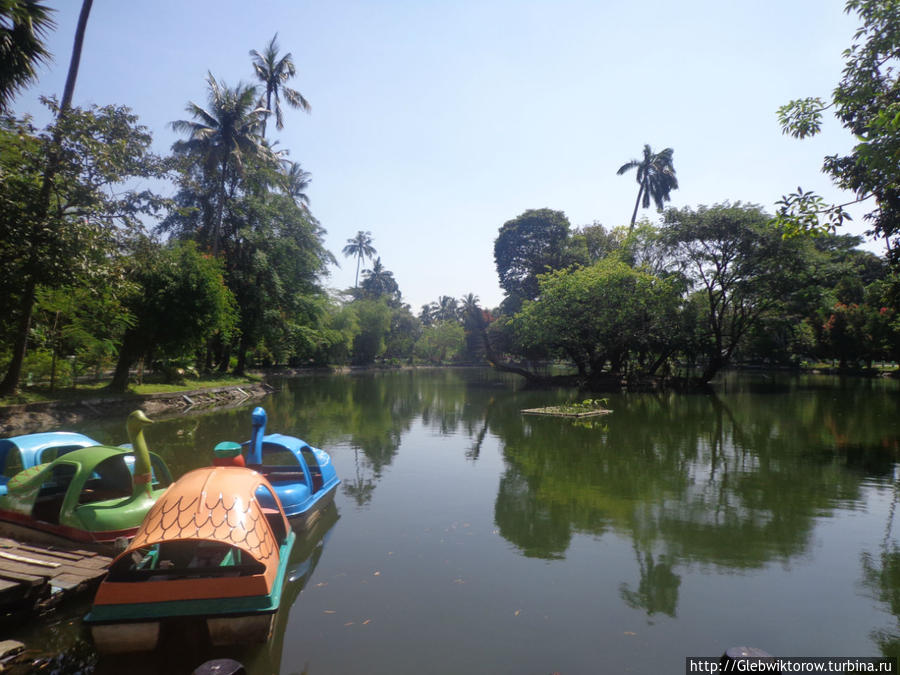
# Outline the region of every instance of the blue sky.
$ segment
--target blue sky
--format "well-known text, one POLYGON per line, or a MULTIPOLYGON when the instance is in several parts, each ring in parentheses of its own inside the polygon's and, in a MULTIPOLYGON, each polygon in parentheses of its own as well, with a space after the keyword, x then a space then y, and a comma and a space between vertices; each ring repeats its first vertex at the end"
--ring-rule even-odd
MULTIPOLYGON (((327 231, 326 245, 341 261, 326 283, 333 288, 352 286, 356 262, 340 255, 343 245, 359 230, 371 231, 376 249, 414 310, 441 295, 477 294, 489 308, 502 299, 493 260, 493 242, 502 224, 530 208, 563 210, 574 227, 599 222, 609 227, 628 223, 637 191, 633 175, 616 176, 616 170, 649 143, 655 151, 672 146, 680 188, 671 195, 677 207, 741 200, 773 210, 776 200, 799 186, 845 202, 853 196, 837 192, 820 170, 824 155, 848 150, 853 139, 831 118, 818 138, 799 141, 781 134, 774 111, 788 100, 810 95, 828 96, 841 76, 841 51, 849 46, 857 20, 843 13, 843 0, 702 0, 626 2, 575 0, 373 0, 313 2, 293 0, 94 0, 74 100, 76 105, 116 103, 130 106, 153 133, 157 152, 167 152, 176 136, 167 123, 185 117, 188 100, 206 105, 206 71, 230 85, 253 79, 248 50, 262 50, 276 31, 283 52, 291 51, 299 72, 291 84, 311 102, 312 114, 289 110, 279 140, 314 178, 308 192, 313 212, 327 231)), ((48 40, 56 62, 41 71, 40 81, 16 100, 15 110, 47 120, 36 99, 43 94, 61 94, 81 2, 58 0, 57 29, 48 40)), ((846 231, 862 233, 860 219, 846 231)))

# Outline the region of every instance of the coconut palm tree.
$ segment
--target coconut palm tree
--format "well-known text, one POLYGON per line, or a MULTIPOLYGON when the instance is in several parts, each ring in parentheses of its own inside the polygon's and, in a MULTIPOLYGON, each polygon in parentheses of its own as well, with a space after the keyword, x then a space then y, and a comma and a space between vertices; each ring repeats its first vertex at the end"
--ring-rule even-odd
POLYGON ((435 321, 436 314, 438 309, 437 303, 433 302, 421 305, 421 310, 419 314, 419 318, 423 325, 428 326, 432 325, 435 321))
POLYGON ((275 156, 265 143, 259 131, 264 120, 265 109, 256 105, 257 90, 253 86, 240 83, 233 88, 218 82, 209 72, 207 80, 209 90, 208 97, 208 108, 204 108, 190 101, 186 109, 195 120, 179 120, 171 123, 172 130, 189 135, 188 140, 181 140, 172 145, 176 154, 193 155, 201 162, 208 176, 215 176, 218 184, 218 196, 213 227, 212 256, 217 255, 225 202, 227 198, 226 185, 230 175, 242 175, 245 161, 252 158, 275 162, 275 156))
POLYGON ((636 169, 636 180, 639 185, 639 189, 629 229, 633 229, 639 205, 649 209, 651 198, 660 211, 663 207, 663 203, 670 200, 670 191, 679 188, 673 164, 673 148, 667 148, 658 153, 653 153, 649 145, 645 143, 643 151, 643 159, 633 159, 620 167, 616 175, 621 175, 632 169, 636 169))
POLYGON ((51 60, 51 55, 43 43, 47 33, 56 26, 50 15, 54 10, 35 0, 2 0, 0 4, 0 112, 6 112, 14 96, 37 78, 37 68, 51 60))
POLYGON ((461 311, 465 314, 471 314, 474 312, 479 312, 482 310, 479 306, 479 297, 470 292, 465 295, 460 299, 461 305, 461 311))
POLYGON ((435 317, 437 321, 457 321, 459 317, 459 308, 456 299, 450 296, 440 296, 437 302, 438 308, 435 317))
POLYGON ((274 99, 274 108, 276 127, 279 131, 283 129, 283 114, 281 104, 282 95, 289 106, 309 112, 311 108, 309 103, 300 92, 286 86, 286 82, 296 74, 296 69, 290 52, 279 58, 278 53, 277 32, 261 54, 256 50, 251 50, 252 64, 258 79, 265 87, 265 96, 260 98, 259 105, 265 107, 266 115, 262 123, 262 135, 265 136, 267 118, 273 111, 272 104, 274 99))
POLYGON ((363 276, 362 289, 368 294, 375 298, 386 295, 392 297, 399 294, 399 288, 392 272, 388 270, 383 266, 379 256, 374 262, 372 269, 363 270, 363 276))
POLYGON ((311 181, 311 174, 303 170, 299 162, 282 161, 283 173, 283 187, 287 195, 299 206, 308 212, 309 202, 309 198, 305 192, 311 181))
POLYGON ((357 257, 357 264, 356 279, 354 288, 358 288, 359 269, 361 263, 364 258, 373 259, 377 251, 372 245, 372 239, 371 232, 367 231, 358 231, 357 235, 347 240, 347 244, 342 250, 343 254, 348 257, 357 257))

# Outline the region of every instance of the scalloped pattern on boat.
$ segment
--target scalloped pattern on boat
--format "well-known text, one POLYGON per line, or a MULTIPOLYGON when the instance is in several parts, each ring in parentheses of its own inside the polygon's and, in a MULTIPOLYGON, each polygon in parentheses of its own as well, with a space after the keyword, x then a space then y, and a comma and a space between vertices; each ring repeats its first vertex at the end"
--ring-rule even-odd
POLYGON ((122 555, 128 555, 131 551, 167 541, 193 539, 216 541, 232 545, 247 552, 257 560, 264 563, 278 554, 279 547, 263 509, 255 495, 258 487, 263 484, 274 494, 271 487, 260 474, 252 470, 233 467, 212 467, 193 470, 182 477, 165 492, 151 509, 128 548, 122 555))

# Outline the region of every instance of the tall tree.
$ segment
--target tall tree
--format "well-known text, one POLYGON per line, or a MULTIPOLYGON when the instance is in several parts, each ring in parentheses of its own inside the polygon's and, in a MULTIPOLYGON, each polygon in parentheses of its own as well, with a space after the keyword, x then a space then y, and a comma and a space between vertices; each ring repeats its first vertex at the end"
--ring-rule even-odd
MULTIPOLYGON (((70 62, 61 102, 56 112, 56 123, 53 128, 51 143, 47 149, 45 166, 39 195, 33 213, 35 217, 34 222, 43 225, 48 215, 53 184, 60 165, 61 144, 64 123, 70 109, 78 73, 86 28, 93 0, 83 0, 75 35, 70 62)), ((7 395, 16 393, 24 359, 30 325, 35 303, 38 274, 33 274, 25 279, 25 289, 21 297, 19 322, 11 362, 6 375, 0 385, 0 395, 7 395)), ((29 268, 34 269, 41 265, 39 247, 33 239, 28 247, 29 268)))
POLYGON ((50 60, 51 56, 43 42, 48 31, 56 26, 51 17, 52 10, 37 0, 1 0, 0 5, 0 112, 6 112, 14 96, 21 90, 37 78, 37 68, 50 60))
POLYGON ((473 359, 484 360, 484 347, 483 332, 486 327, 485 313, 479 305, 479 297, 471 292, 464 295, 460 300, 460 314, 465 332, 466 350, 469 358, 473 359))
POLYGON ((399 287, 393 276, 393 273, 385 268, 379 256, 374 263, 372 269, 363 270, 363 281, 360 287, 366 295, 374 299, 377 299, 383 296, 387 298, 390 305, 392 300, 399 300, 400 294, 399 287))
POLYGON ((305 192, 311 181, 311 174, 303 170, 300 163, 287 161, 282 163, 283 173, 283 184, 284 192, 299 206, 307 210, 309 206, 309 198, 305 192))
POLYGON ((377 251, 372 245, 372 239, 371 232, 367 231, 358 231, 357 235, 347 240, 347 244, 342 250, 343 254, 348 257, 357 257, 357 264, 356 279, 354 288, 358 288, 359 269, 361 263, 364 258, 373 259, 377 251))
POLYGON ((652 199, 658 210, 662 210, 665 202, 670 200, 670 191, 679 188, 673 164, 673 148, 666 148, 658 153, 654 153, 649 145, 644 144, 643 159, 632 159, 618 169, 617 176, 636 168, 636 180, 639 185, 639 189, 632 217, 630 223, 630 229, 634 226, 639 205, 648 209, 652 199))
POLYGON ((703 299, 705 309, 707 364, 700 378, 707 383, 727 364, 748 333, 767 313, 776 312, 781 313, 793 294, 809 286, 810 281, 802 253, 802 240, 783 239, 783 231, 770 222, 770 218, 759 206, 737 202, 697 208, 670 209, 666 211, 661 237, 684 274, 703 299))
POLYGON ((262 135, 265 136, 268 116, 273 112, 272 104, 274 99, 274 110, 276 122, 276 127, 279 131, 283 129, 283 113, 281 105, 281 95, 289 106, 309 112, 311 108, 309 103, 300 92, 286 86, 286 82, 296 75, 296 68, 292 58, 292 54, 288 53, 279 58, 276 33, 263 51, 250 50, 254 70, 258 79, 265 87, 264 97, 260 98, 260 105, 265 105, 266 112, 262 124, 262 135))
POLYGON ((438 307, 435 316, 436 321, 441 322, 457 322, 459 319, 459 307, 456 299, 451 296, 439 296, 437 303, 438 307))
MULTIPOLYGON (((855 202, 874 201, 874 208, 863 217, 871 226, 870 234, 884 239, 891 262, 900 266, 900 108, 900 9, 896 0, 847 0, 844 12, 858 14, 862 24, 855 34, 850 48, 844 51, 845 68, 829 104, 818 96, 794 100, 777 110, 783 133, 802 138, 817 134, 821 127, 822 112, 830 108, 845 128, 853 134, 857 144, 845 155, 832 155, 825 158, 823 168, 837 186, 855 193, 855 202)), ((797 192, 784 197, 779 203, 778 219, 792 231, 809 231, 832 230, 849 218, 844 208, 850 204, 829 205, 816 193, 798 188, 797 192)))
POLYGON ((265 109, 256 105, 255 100, 257 92, 255 87, 239 83, 233 89, 218 81, 209 73, 207 78, 208 88, 208 109, 190 101, 186 109, 195 120, 178 120, 171 123, 172 130, 189 135, 188 139, 174 142, 173 149, 176 154, 191 156, 201 162, 208 177, 216 182, 217 187, 216 212, 213 220, 212 245, 212 257, 218 256, 219 240, 227 195, 226 187, 231 174, 242 174, 246 158, 275 160, 274 155, 265 144, 259 132, 264 121, 265 109))
POLYGON ((669 354, 680 303, 679 288, 673 280, 660 278, 610 257, 589 266, 556 271, 543 276, 540 281, 541 291, 539 299, 525 303, 522 310, 513 319, 513 328, 521 345, 527 349, 571 359, 586 383, 597 385, 602 379, 604 370, 618 375, 625 372, 630 360, 637 355, 650 356, 645 367, 646 374, 653 374, 669 354))
POLYGON ((461 312, 466 315, 473 313, 481 313, 482 310, 479 306, 479 297, 471 292, 463 296, 460 300, 461 308, 461 312))
POLYGON ((422 305, 419 315, 420 320, 424 326, 430 326, 435 322, 438 309, 438 305, 434 302, 430 302, 422 305))
POLYGON ((581 260, 571 246, 569 221, 563 212, 544 208, 526 211, 514 219, 503 224, 494 243, 494 256, 500 284, 508 296, 504 304, 511 314, 519 309, 523 300, 536 298, 539 291, 537 276, 552 270, 561 269, 581 260))
POLYGON ((155 201, 151 195, 122 190, 122 183, 138 178, 161 178, 160 161, 150 152, 151 136, 126 109, 111 106, 87 111, 76 108, 41 135, 24 123, 15 124, 10 119, 0 123, 0 246, 0 267, 15 286, 6 281, 0 288, 14 296, 17 305, 9 317, 16 336, 12 359, 4 383, 4 393, 13 393, 17 387, 37 290, 71 286, 112 284, 116 286, 113 261, 124 237, 140 226, 141 216, 154 213, 155 201), (43 203, 41 183, 47 157, 59 139, 59 157, 50 189, 52 199, 43 203))
POLYGON ((235 325, 234 298, 223 282, 220 261, 201 255, 193 242, 178 243, 161 247, 144 240, 137 248, 127 275, 133 283, 133 291, 124 301, 135 320, 124 335, 110 389, 119 392, 127 390, 129 368, 138 358, 151 355, 158 359, 175 358, 191 353, 203 344, 210 332, 217 330, 230 331, 235 325))

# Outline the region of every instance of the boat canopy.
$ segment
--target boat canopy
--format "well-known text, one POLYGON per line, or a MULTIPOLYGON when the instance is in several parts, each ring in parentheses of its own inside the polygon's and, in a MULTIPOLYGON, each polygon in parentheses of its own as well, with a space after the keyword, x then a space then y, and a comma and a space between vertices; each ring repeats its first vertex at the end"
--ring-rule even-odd
POLYGON ((98 442, 82 434, 71 432, 45 432, 0 439, 0 494, 6 494, 6 484, 10 477, 23 470, 28 469, 40 464, 49 462, 66 453, 78 449, 100 445, 98 442))
POLYGON ((199 540, 224 543, 246 552, 256 560, 265 564, 271 558, 277 558, 279 549, 290 529, 278 499, 268 481, 259 472, 237 467, 204 467, 185 474, 162 495, 151 509, 128 547, 116 560, 129 556, 137 550, 172 541, 199 540))

